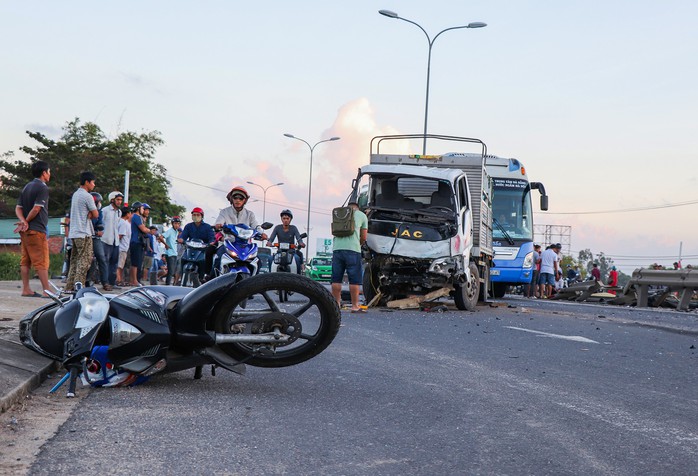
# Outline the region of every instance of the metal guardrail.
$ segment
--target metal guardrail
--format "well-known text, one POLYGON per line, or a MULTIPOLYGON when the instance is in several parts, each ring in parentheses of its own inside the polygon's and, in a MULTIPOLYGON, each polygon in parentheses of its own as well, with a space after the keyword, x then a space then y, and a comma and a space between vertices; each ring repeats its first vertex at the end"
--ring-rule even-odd
POLYGON ((651 291, 662 290, 661 294, 653 301, 653 305, 657 307, 661 305, 671 293, 677 292, 679 301, 677 308, 679 310, 689 310, 691 300, 694 294, 698 289, 698 270, 661 270, 643 269, 642 268, 634 271, 630 280, 625 288, 627 294, 627 290, 634 288, 637 296, 637 306, 642 307, 648 307, 649 297, 651 291))

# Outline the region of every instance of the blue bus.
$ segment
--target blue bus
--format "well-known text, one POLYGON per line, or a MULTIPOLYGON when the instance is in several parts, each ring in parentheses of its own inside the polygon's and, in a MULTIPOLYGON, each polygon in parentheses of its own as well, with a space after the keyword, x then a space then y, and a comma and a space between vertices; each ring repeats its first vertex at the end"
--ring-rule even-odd
POLYGON ((493 195, 492 199, 494 266, 490 271, 490 282, 492 294, 496 298, 503 297, 509 287, 530 283, 533 276, 533 214, 531 196, 531 191, 537 189, 540 194, 540 210, 548 210, 548 199, 543 184, 538 182, 529 182, 524 166, 517 159, 496 157, 487 155, 486 160, 486 168, 493 181, 493 195))

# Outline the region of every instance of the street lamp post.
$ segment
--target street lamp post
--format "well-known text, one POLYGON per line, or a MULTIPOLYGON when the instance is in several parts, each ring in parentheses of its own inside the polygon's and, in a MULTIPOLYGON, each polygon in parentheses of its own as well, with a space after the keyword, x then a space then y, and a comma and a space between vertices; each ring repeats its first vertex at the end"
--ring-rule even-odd
POLYGON ((309 257, 310 245, 310 224, 311 202, 312 173, 313 159, 313 152, 316 146, 322 143, 332 141, 340 140, 340 137, 335 136, 318 142, 311 146, 308 142, 289 133, 285 133, 284 136, 303 142, 310 148, 310 168, 308 192, 307 222, 306 232, 308 236, 306 239, 307 243, 306 258, 306 263, 309 257))
POLYGON ((466 25, 447 28, 441 31, 432 39, 422 26, 415 22, 401 17, 396 13, 389 10, 379 10, 380 14, 390 18, 402 20, 412 24, 420 28, 427 38, 428 44, 428 59, 427 66, 426 89, 426 95, 424 119, 424 132, 423 153, 425 156, 426 152, 428 111, 429 99, 430 73, 430 67, 432 48, 434 43, 439 36, 443 33, 450 30, 469 28, 481 28, 487 26, 487 24, 482 22, 472 22, 466 25))
POLYGON ((284 184, 283 182, 278 183, 270 185, 266 187, 250 181, 247 181, 248 184, 254 185, 262 189, 263 191, 263 220, 261 221, 265 222, 266 204, 266 196, 267 190, 275 186, 280 186, 284 184))

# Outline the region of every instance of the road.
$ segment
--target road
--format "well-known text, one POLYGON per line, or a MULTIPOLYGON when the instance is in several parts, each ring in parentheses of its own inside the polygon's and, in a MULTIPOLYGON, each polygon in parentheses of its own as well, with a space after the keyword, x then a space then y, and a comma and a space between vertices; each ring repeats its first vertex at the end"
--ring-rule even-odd
POLYGON ((55 436, 43 446, 29 474, 344 474, 348 475, 461 474, 563 474, 666 475, 697 474, 698 452, 698 335, 630 324, 633 310, 610 311, 594 306, 561 307, 546 303, 506 300, 497 307, 480 306, 475 313, 452 311, 440 314, 411 311, 370 311, 367 315, 343 314, 344 324, 335 342, 320 356, 304 364, 286 369, 249 369, 245 378, 222 371, 194 382, 191 372, 160 376, 137 388, 95 390, 82 400, 55 436))

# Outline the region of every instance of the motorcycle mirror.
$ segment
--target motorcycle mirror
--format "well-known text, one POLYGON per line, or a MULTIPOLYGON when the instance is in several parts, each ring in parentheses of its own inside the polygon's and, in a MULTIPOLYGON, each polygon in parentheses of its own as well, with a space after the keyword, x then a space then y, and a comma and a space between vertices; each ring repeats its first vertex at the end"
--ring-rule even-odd
POLYGON ((268 222, 264 222, 261 226, 262 229, 266 230, 272 228, 274 225, 272 223, 268 222))
POLYGON ((300 235, 301 239, 303 239, 307 238, 308 234, 307 236, 307 233, 303 233, 300 235))
POLYGON ((60 294, 57 294, 52 292, 48 290, 44 290, 44 291, 51 299, 62 307, 63 305, 62 301, 60 299, 60 294))

